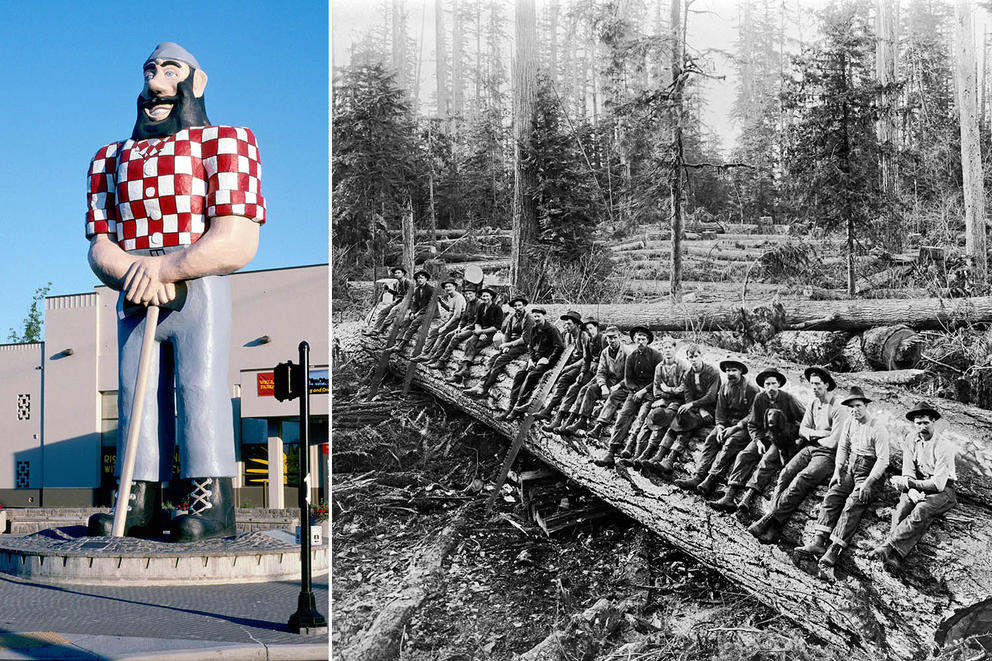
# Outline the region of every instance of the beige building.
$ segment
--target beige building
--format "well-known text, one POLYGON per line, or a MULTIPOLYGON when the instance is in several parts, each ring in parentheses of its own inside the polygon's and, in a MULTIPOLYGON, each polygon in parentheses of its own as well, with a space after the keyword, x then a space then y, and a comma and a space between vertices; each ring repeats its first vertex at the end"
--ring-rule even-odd
MULTIPOLYGON (((100 285, 90 293, 49 297, 45 300, 45 342, 0 345, 0 403, 0 460, 0 506, 81 506, 107 504, 114 486, 113 468, 116 457, 117 413, 117 370, 116 307, 117 292, 100 285)), ((233 311, 229 381, 231 393, 239 472, 236 482, 238 506, 296 506, 298 478, 299 400, 278 402, 272 394, 272 370, 279 362, 299 362, 298 344, 305 339, 310 345, 311 383, 311 470, 316 484, 326 484, 328 427, 328 266, 319 265, 237 273, 231 276, 233 311)), ((167 497, 179 498, 180 487, 175 485, 167 497)), ((322 488, 313 498, 325 498, 322 488)))

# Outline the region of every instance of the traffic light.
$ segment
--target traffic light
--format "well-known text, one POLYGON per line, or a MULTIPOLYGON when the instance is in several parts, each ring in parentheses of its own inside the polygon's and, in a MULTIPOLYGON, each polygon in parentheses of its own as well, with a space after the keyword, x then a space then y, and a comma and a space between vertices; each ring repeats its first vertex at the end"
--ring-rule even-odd
POLYGON ((279 401, 283 401, 295 399, 301 395, 303 390, 300 383, 302 372, 299 365, 295 365, 290 361, 283 363, 279 363, 274 369, 274 396, 279 401))

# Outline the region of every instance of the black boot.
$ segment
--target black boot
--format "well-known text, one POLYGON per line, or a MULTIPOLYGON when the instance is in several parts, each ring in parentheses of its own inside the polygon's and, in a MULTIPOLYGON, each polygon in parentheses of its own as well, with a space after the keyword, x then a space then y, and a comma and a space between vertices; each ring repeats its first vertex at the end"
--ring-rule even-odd
POLYGON ((705 498, 708 499, 712 496, 721 481, 720 477, 714 474, 709 473, 696 488, 696 491, 705 498))
POLYGON ((171 542, 190 542, 207 539, 232 536, 236 535, 234 495, 233 488, 233 479, 229 477, 213 478, 192 478, 193 490, 190 496, 192 502, 189 512, 173 519, 170 528, 171 542))
POLYGON ((674 486, 684 491, 695 492, 703 480, 697 475, 673 481, 674 486))
POLYGON ((660 430, 652 433, 652 438, 658 437, 660 439, 656 447, 655 453, 649 454, 647 458, 642 459, 640 468, 643 470, 655 470, 660 469, 662 461, 670 451, 671 446, 664 443, 664 437, 660 430))
POLYGON ((633 459, 633 464, 637 469, 641 469, 645 461, 649 458, 655 455, 659 447, 662 436, 662 433, 659 429, 651 432, 648 440, 641 452, 635 455, 633 459))
POLYGON ((836 543, 831 543, 827 550, 819 560, 818 564, 827 567, 834 567, 837 563, 844 549, 844 547, 836 543))
POLYGON ((813 541, 805 546, 795 547, 794 552, 797 555, 806 557, 812 559, 816 559, 820 557, 826 552, 829 541, 830 532, 818 532, 813 541))
POLYGON ((602 433, 606 425, 598 420, 594 423, 593 427, 586 431, 584 435, 588 437, 593 439, 597 439, 602 433))
POLYGON ((615 466, 615 454, 619 449, 619 445, 615 444, 611 444, 607 453, 603 458, 594 460, 593 463, 598 466, 611 468, 615 466))
POLYGON ((574 422, 577 418, 577 414, 567 414, 562 417, 558 424, 553 426, 552 432, 558 434, 564 434, 566 428, 574 422))
MULTIPOLYGON (((134 537, 157 536, 158 532, 152 529, 161 511, 161 484, 157 482, 139 481, 132 481, 128 509, 125 519, 124 536, 134 537)), ((109 514, 99 513, 91 516, 88 521, 88 536, 111 536, 116 505, 109 514)))
POLYGON ((563 433, 571 435, 584 430, 589 421, 589 417, 579 414, 574 414, 568 425, 563 428, 563 433))
POLYGON ((771 514, 766 514, 747 528, 749 533, 760 540, 773 526, 776 522, 774 518, 771 514))
POLYGON ((742 487, 730 485, 727 489, 726 493, 718 500, 713 500, 707 501, 711 506, 719 511, 728 512, 732 512, 737 509, 736 499, 741 492, 742 487))
POLYGON ((663 459, 658 467, 660 474, 666 479, 670 478, 674 469, 674 464, 679 458, 682 452, 686 447, 686 443, 680 434, 665 458, 663 459))
POLYGON ((561 411, 557 412, 552 420, 546 424, 541 427, 545 432, 556 433, 558 429, 561 424, 563 415, 561 411))
MULTIPOLYGON (((645 429, 638 432, 634 432, 630 433, 624 446, 619 455, 623 460, 629 460, 637 455, 638 446, 642 446, 641 439, 642 437, 647 438, 650 432, 649 430, 645 429)), ((632 463, 627 461, 624 463, 632 463)))
POLYGON ((736 511, 736 515, 739 521, 748 525, 753 519, 754 515, 753 507, 757 504, 757 500, 760 494, 757 489, 749 488, 746 493, 738 505, 736 511))

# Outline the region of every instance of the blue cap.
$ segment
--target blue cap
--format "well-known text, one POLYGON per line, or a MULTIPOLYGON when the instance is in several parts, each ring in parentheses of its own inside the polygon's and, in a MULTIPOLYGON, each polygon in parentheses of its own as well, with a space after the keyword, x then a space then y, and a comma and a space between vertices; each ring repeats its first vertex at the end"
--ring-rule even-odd
POLYGON ((173 42, 161 42, 148 57, 145 62, 146 63, 160 59, 171 59, 183 62, 196 69, 201 69, 195 57, 181 46, 173 42))

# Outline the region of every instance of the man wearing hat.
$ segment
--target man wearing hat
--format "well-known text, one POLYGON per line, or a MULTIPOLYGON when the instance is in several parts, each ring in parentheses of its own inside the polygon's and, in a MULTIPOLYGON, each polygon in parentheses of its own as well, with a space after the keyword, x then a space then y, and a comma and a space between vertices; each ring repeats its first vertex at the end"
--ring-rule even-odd
MULTIPOLYGON (((447 378, 448 382, 459 384, 469 375, 471 366, 478 353, 483 349, 493 343, 493 339, 503 322, 504 314, 502 307, 494 302, 495 291, 484 287, 480 292, 481 302, 477 310, 475 322, 471 334, 466 343, 461 366, 452 376, 447 378)), ((453 350, 454 342, 449 347, 449 351, 453 350)))
POLYGON ((738 455, 728 479, 728 488, 723 497, 710 503, 716 509, 727 512, 737 511, 738 518, 749 524, 758 498, 782 467, 780 445, 794 443, 804 411, 801 405, 792 395, 781 390, 787 380, 782 373, 774 369, 768 369, 758 374, 756 381, 764 390, 756 396, 746 422, 751 442, 738 455), (735 500, 744 492, 739 502, 735 500))
POLYGON ((858 386, 851 388, 848 397, 841 403, 851 409, 838 440, 835 469, 822 503, 815 528, 816 536, 811 544, 794 549, 798 555, 813 557, 823 554, 818 563, 826 567, 833 567, 849 544, 857 529, 864 511, 868 508, 889 463, 889 438, 886 429, 869 411, 871 400, 858 386), (831 543, 824 551, 828 538, 831 543))
POLYGON ((690 368, 683 376, 681 388, 684 393, 685 402, 679 406, 654 455, 644 461, 644 466, 657 471, 664 479, 670 479, 674 465, 693 438, 700 440, 706 437, 715 424, 715 408, 719 389, 721 382, 720 373, 716 367, 703 361, 701 348, 696 344, 690 344, 686 349, 686 355, 690 362, 690 368))
POLYGON ((676 487, 689 491, 696 491, 708 499, 731 469, 737 456, 751 440, 747 429, 746 420, 759 389, 745 377, 748 371, 747 365, 735 360, 723 360, 719 365, 721 371, 726 374, 727 379, 718 392, 714 426, 705 439, 699 462, 693 476, 675 482, 676 487))
POLYGON ((395 281, 393 285, 388 284, 384 285, 384 290, 391 294, 392 300, 377 312, 371 324, 368 332, 381 332, 393 322, 399 306, 407 291, 413 286, 413 282, 407 277, 406 269, 398 265, 391 269, 390 274, 395 281))
POLYGON ((432 349, 430 354, 419 360, 426 360, 429 368, 438 369, 448 359, 456 346, 471 337, 473 332, 476 316, 480 303, 475 288, 466 288, 462 293, 465 299, 465 305, 455 327, 439 335, 432 349))
POLYGON ((434 288, 430 283, 430 273, 423 268, 414 273, 414 281, 415 285, 406 317, 401 323, 398 335, 399 339, 395 346, 395 351, 401 351, 405 345, 409 342, 418 331, 423 320, 427 313, 428 308, 434 296, 434 288))
MULTIPOLYGON (((569 361, 560 372, 550 396, 540 411, 535 415, 535 419, 545 420, 551 417, 560 405, 567 391, 580 375, 585 364, 585 356, 584 352, 588 344, 580 315, 574 311, 568 311, 559 318, 563 323, 562 334, 566 349, 571 351, 569 361)), ((555 420, 555 424, 560 423, 560 418, 555 420)))
POLYGON ((941 416, 938 410, 929 403, 920 401, 905 415, 915 428, 907 434, 902 443, 902 474, 891 478, 892 486, 902 494, 893 512, 890 532, 886 540, 874 553, 888 572, 896 572, 926 532, 934 520, 956 506, 956 463, 957 447, 944 431, 935 431, 934 426, 941 416))
POLYGON ((615 455, 621 448, 634 418, 643 401, 652 395, 654 371, 657 365, 662 359, 661 353, 649 346, 653 339, 653 333, 646 327, 638 326, 630 329, 630 337, 634 340, 635 348, 629 353, 625 362, 624 380, 622 386, 612 393, 593 427, 589 432, 590 437, 596 438, 600 434, 615 410, 620 407, 620 413, 615 424, 607 454, 601 459, 595 460, 596 465, 610 467, 614 465, 615 455))
POLYGON ((804 446, 781 471, 768 513, 749 527, 748 531, 763 543, 774 543, 778 540, 781 529, 807 496, 830 477, 834 469, 837 440, 846 418, 845 408, 833 392, 836 388, 836 383, 828 371, 815 365, 805 369, 804 375, 812 389, 813 397, 808 405, 799 429, 800 441, 804 446))
MULTIPOLYGON (((231 293, 228 275, 247 265, 256 254, 261 226, 266 220, 266 203, 261 191, 261 160, 255 136, 248 128, 213 124, 206 116, 204 95, 208 77, 192 54, 176 43, 160 43, 143 62, 143 85, 136 104, 137 117, 130 137, 103 145, 91 160, 87 176, 85 229, 90 267, 102 282, 118 292, 119 457, 124 457, 124 445, 138 373, 148 306, 166 306, 154 333, 147 395, 142 416, 129 503, 116 504, 127 509, 124 535, 145 534, 160 512, 161 481, 169 480, 177 448, 182 478, 189 481, 191 505, 187 513, 171 520, 171 541, 184 542, 236 535, 233 479, 238 473, 228 372, 231 329, 231 293)), ((95 515, 90 521, 90 534, 109 535, 113 516, 95 515)))
POLYGON ((599 361, 604 345, 604 336, 599 331, 599 322, 593 316, 588 316, 582 322, 583 332, 581 336, 583 362, 578 376, 565 392, 564 396, 557 408, 554 419, 548 424, 543 427, 543 430, 561 434, 568 423, 572 410, 576 407, 577 401, 585 386, 591 382, 598 369, 599 361))
POLYGON ((527 311, 528 299, 519 295, 509 300, 513 312, 504 318, 501 328, 501 332, 504 339, 490 363, 486 374, 480 383, 465 391, 468 396, 484 396, 495 383, 498 377, 512 361, 527 353, 532 331, 534 324, 534 319, 527 311))
POLYGON ((570 434, 584 433, 586 425, 590 422, 595 405, 602 399, 608 399, 612 393, 621 387, 623 382, 627 352, 621 341, 620 329, 616 326, 610 325, 603 334, 606 346, 601 350, 595 375, 589 383, 581 389, 564 427, 561 433, 570 434))
POLYGON ((535 319, 529 342, 529 359, 527 365, 515 374, 509 397, 508 411, 500 418, 507 420, 513 420, 526 414, 530 404, 530 398, 544 374, 552 369, 565 349, 564 342, 557 327, 546 319, 546 311, 542 308, 535 308, 530 312, 535 319))
POLYGON ((646 398, 641 407, 628 435, 626 444, 620 454, 619 464, 640 466, 642 461, 654 455, 663 437, 678 409, 685 401, 684 375, 691 369, 690 364, 676 355, 677 340, 667 335, 661 341, 661 351, 662 359, 655 368, 652 389, 652 397, 646 398))
POLYGON ((443 320, 440 325, 435 326, 429 330, 421 351, 418 355, 411 357, 411 361, 425 362, 433 350, 439 338, 444 336, 458 327, 459 321, 466 304, 466 300, 463 294, 458 291, 456 281, 449 278, 441 283, 442 291, 442 296, 438 298, 437 305, 438 317, 443 320))

